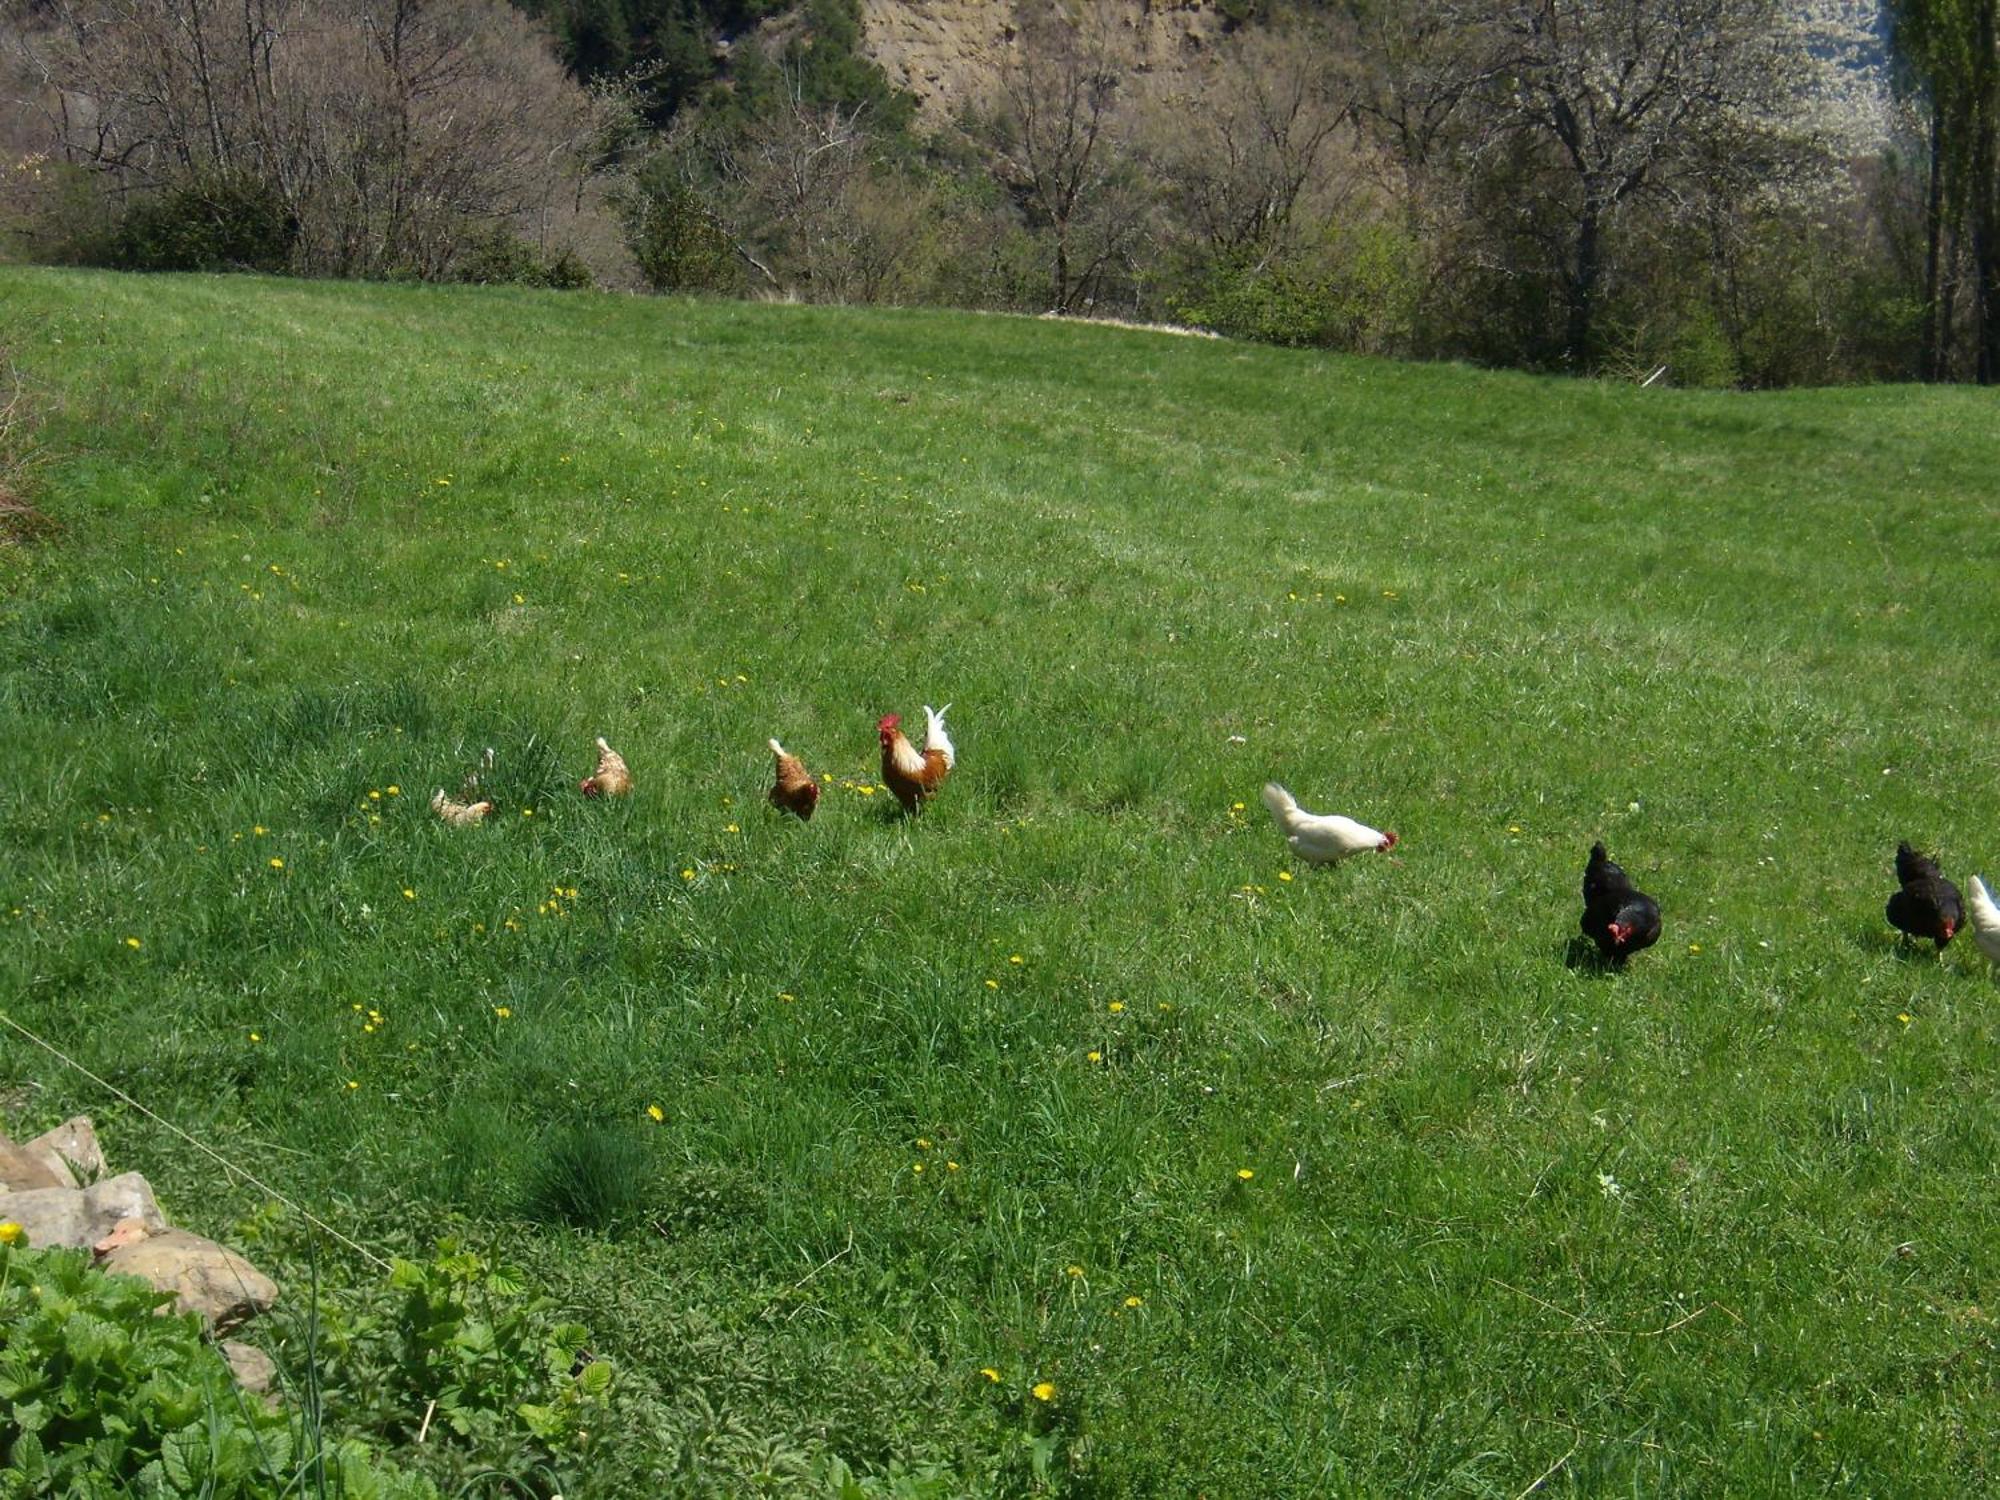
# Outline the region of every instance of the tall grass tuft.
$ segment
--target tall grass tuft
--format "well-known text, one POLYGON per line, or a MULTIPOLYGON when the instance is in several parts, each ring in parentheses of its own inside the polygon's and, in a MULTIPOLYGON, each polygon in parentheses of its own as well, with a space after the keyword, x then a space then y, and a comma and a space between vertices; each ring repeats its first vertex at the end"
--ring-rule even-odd
POLYGON ((657 1169, 647 1142, 634 1128, 620 1124, 581 1124, 557 1128, 541 1145, 523 1184, 521 1206, 527 1217, 540 1222, 606 1232, 627 1228, 637 1222, 652 1203, 657 1190, 657 1169))

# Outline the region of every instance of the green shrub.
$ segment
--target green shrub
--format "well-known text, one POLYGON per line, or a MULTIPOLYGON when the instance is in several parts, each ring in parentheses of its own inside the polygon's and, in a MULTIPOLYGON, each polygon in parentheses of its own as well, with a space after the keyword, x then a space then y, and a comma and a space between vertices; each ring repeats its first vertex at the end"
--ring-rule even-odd
POLYGON ((494 285, 515 285, 554 290, 583 290, 596 285, 588 268, 567 248, 550 257, 508 229, 496 226, 475 237, 459 256, 452 279, 468 283, 494 285))
POLYGON ((381 1465, 352 1440, 316 1451, 307 1426, 244 1395, 191 1314, 161 1315, 158 1310, 174 1299, 135 1278, 100 1274, 81 1252, 0 1248, 0 1498, 126 1493, 147 1496, 254 1497, 298 1490, 309 1473, 323 1473, 354 1500, 436 1500, 430 1483, 381 1465))
POLYGON ((123 213, 104 245, 103 262, 115 269, 146 271, 245 271, 282 272, 288 269, 299 225, 279 193, 269 185, 240 173, 199 180, 141 200, 123 213))
POLYGON ((623 206, 627 242, 647 283, 656 291, 731 291, 741 283, 728 239, 699 193, 679 176, 675 162, 662 155, 640 170, 623 206))

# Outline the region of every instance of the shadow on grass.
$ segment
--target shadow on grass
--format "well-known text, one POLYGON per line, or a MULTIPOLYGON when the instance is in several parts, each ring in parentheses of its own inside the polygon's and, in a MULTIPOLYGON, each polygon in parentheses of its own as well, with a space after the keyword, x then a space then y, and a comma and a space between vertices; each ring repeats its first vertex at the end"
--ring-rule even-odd
POLYGON ((1570 971, 1605 977, 1622 972, 1625 966, 1624 961, 1605 957, 1594 942, 1580 933, 1569 938, 1561 950, 1564 967, 1570 971))

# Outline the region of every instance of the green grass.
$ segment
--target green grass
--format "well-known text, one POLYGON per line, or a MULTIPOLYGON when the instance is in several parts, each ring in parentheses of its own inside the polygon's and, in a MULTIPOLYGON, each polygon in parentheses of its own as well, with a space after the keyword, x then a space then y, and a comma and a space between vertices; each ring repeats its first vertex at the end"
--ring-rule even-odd
MULTIPOLYGON (((1705 396, 1348 359, 1013 319, 470 291, 3 271, 0 318, 43 422, 34 498, 63 528, 55 545, 0 550, 0 979, 11 1014, 368 1243, 410 1249, 457 1223, 559 1298, 672 1412, 676 1492, 741 1494, 812 1455, 944 1467, 949 1494, 1274 1496, 1563 1493, 1959 1495, 1996 1487, 1996 987, 1973 944, 1903 953, 1881 918, 1898 838, 1941 852, 1947 873, 2000 872, 1999 409, 1986 391, 1906 388, 1705 396), (1666 937, 1619 976, 1566 966, 1585 851, 1598 836, 1666 909, 1666 937), (920 823, 845 785, 873 779, 875 717, 949 701, 961 765, 920 823), (1293 871, 1256 798, 1263 779, 1402 833, 1396 858, 1293 871), (835 780, 810 826, 766 808, 771 734, 835 780), (447 829, 423 805, 493 746, 497 827, 447 829), (577 796, 601 732, 634 767, 628 805, 577 796)), ((215 1228, 257 1206, 163 1132, 12 1040, 0 1081, 40 1083, 23 1128, 87 1108, 178 1217, 215 1228)), ((564 1493, 630 1493, 633 1435, 564 1493)))

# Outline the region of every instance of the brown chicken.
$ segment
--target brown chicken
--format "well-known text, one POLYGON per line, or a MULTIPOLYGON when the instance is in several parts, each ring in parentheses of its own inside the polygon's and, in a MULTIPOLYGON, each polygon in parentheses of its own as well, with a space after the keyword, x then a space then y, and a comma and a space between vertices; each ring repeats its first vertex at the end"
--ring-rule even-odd
POLYGON ((793 812, 802 820, 810 820, 820 796, 820 787, 796 756, 788 753, 774 737, 767 741, 775 759, 775 780, 769 794, 770 803, 779 810, 793 812))
POLYGON ((632 787, 632 779, 624 758, 610 747, 601 735, 595 741, 599 754, 596 772, 580 782, 580 790, 588 797, 610 796, 615 797, 628 795, 632 787))
POLYGON ((467 826, 481 822, 495 810, 495 804, 489 800, 470 802, 459 801, 448 797, 443 789, 438 788, 430 802, 433 810, 444 822, 457 826, 467 826))
POLYGON ((927 728, 924 749, 919 753, 900 730, 901 717, 893 713, 881 717, 877 726, 881 745, 883 781, 907 813, 916 813, 932 797, 955 765, 955 751, 945 729, 944 716, 950 704, 937 711, 925 705, 927 728))

